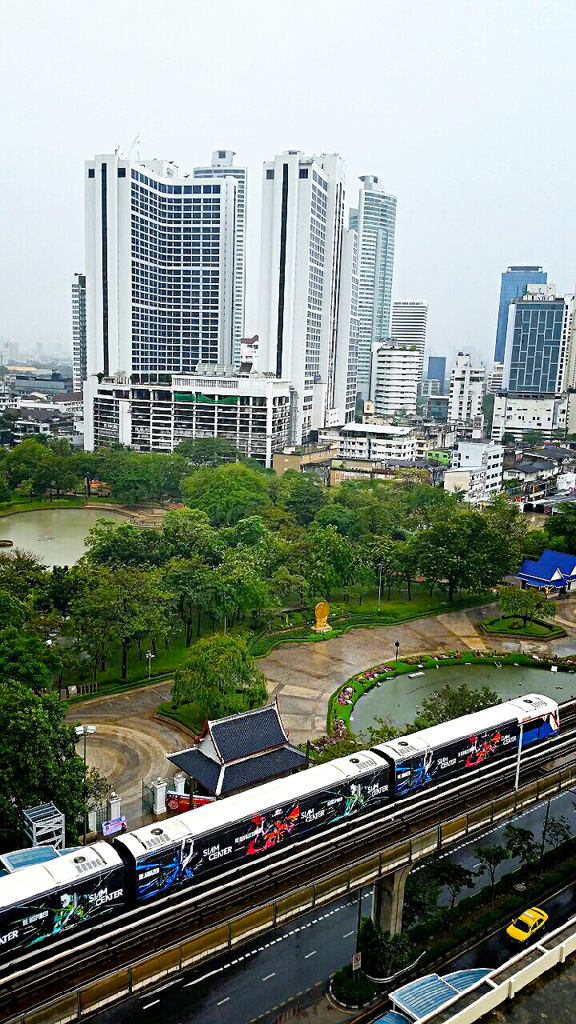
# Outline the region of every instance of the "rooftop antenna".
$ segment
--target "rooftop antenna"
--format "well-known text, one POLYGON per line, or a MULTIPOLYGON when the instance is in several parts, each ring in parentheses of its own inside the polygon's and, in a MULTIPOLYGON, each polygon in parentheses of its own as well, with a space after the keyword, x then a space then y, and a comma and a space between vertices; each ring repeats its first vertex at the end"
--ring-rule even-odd
MULTIPOLYGON (((140 139, 139 133, 138 132, 130 145, 127 149, 119 154, 123 159, 131 159, 133 150, 135 146, 139 143, 140 139)), ((138 147, 137 156, 138 161, 140 161, 140 153, 138 147)), ((118 155, 118 153, 120 146, 116 151, 118 155)))

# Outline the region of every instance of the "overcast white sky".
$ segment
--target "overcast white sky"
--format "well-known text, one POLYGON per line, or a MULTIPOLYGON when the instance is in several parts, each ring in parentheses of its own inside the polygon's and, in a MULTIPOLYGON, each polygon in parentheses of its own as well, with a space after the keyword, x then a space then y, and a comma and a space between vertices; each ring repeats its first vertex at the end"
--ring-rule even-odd
POLYGON ((213 148, 233 148, 250 173, 249 200, 247 335, 257 331, 261 163, 286 149, 341 153, 347 163, 347 205, 356 205, 357 176, 374 172, 398 198, 394 298, 429 301, 429 350, 439 353, 471 348, 489 362, 493 354, 500 273, 510 263, 541 263, 561 291, 573 290, 576 271, 575 0, 241 0, 137 0, 17 0, 0 0, 0 334, 24 344, 70 345, 70 274, 83 268, 83 159, 128 145, 139 131, 141 155, 173 158, 183 171, 209 161, 213 148))

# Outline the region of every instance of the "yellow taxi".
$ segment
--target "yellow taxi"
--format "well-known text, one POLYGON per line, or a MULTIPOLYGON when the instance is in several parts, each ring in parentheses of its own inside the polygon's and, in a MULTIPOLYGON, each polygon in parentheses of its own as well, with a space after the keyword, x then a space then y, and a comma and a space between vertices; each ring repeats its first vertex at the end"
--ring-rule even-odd
POLYGON ((548 915, 544 911, 536 907, 525 910, 518 918, 515 918, 506 930, 506 935, 515 942, 523 943, 530 939, 545 923, 548 919, 548 915))

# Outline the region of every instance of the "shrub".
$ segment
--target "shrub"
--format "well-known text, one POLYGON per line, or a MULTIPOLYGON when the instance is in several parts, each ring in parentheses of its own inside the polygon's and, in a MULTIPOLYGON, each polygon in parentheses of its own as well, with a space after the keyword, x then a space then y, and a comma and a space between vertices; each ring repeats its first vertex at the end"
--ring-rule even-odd
POLYGON ((357 978, 354 979, 352 967, 348 965, 335 973, 331 979, 332 991, 336 999, 348 1006, 360 1006, 370 1001, 375 995, 377 991, 376 986, 366 978, 362 971, 357 972, 357 978))

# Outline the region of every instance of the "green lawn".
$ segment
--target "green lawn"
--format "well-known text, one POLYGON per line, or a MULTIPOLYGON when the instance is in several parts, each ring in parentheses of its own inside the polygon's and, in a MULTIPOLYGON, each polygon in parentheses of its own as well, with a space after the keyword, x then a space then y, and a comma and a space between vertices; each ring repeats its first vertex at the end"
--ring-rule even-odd
POLYGON ((182 705, 177 709, 173 709, 171 703, 167 702, 158 706, 156 710, 160 714, 165 717, 169 718, 185 726, 197 735, 199 735, 205 722, 206 715, 204 709, 194 702, 182 705))
MULTIPOLYGON (((398 619, 410 615, 429 612, 448 602, 447 595, 443 591, 437 590, 430 596, 428 587, 423 584, 413 584, 411 588, 412 597, 409 601, 406 589, 391 591, 391 600, 387 601, 387 588, 382 588, 381 613, 392 619, 398 619)), ((346 602, 344 591, 334 592, 332 604, 345 604, 347 612, 353 613, 378 614, 378 598, 377 591, 362 598, 361 603, 359 597, 350 597, 346 602)), ((454 601, 454 606, 458 607, 458 602, 454 601)))
POLYGON ((31 511, 35 510, 68 507, 81 507, 86 503, 82 497, 65 497, 61 498, 55 498, 52 500, 39 498, 28 500, 23 499, 19 500, 0 503, 0 517, 11 513, 31 511))
POLYGON ((565 630, 553 623, 546 623, 540 620, 523 622, 518 616, 509 616, 483 620, 481 626, 486 633, 495 635, 502 634, 508 634, 529 639, 555 639, 566 635, 565 630))

